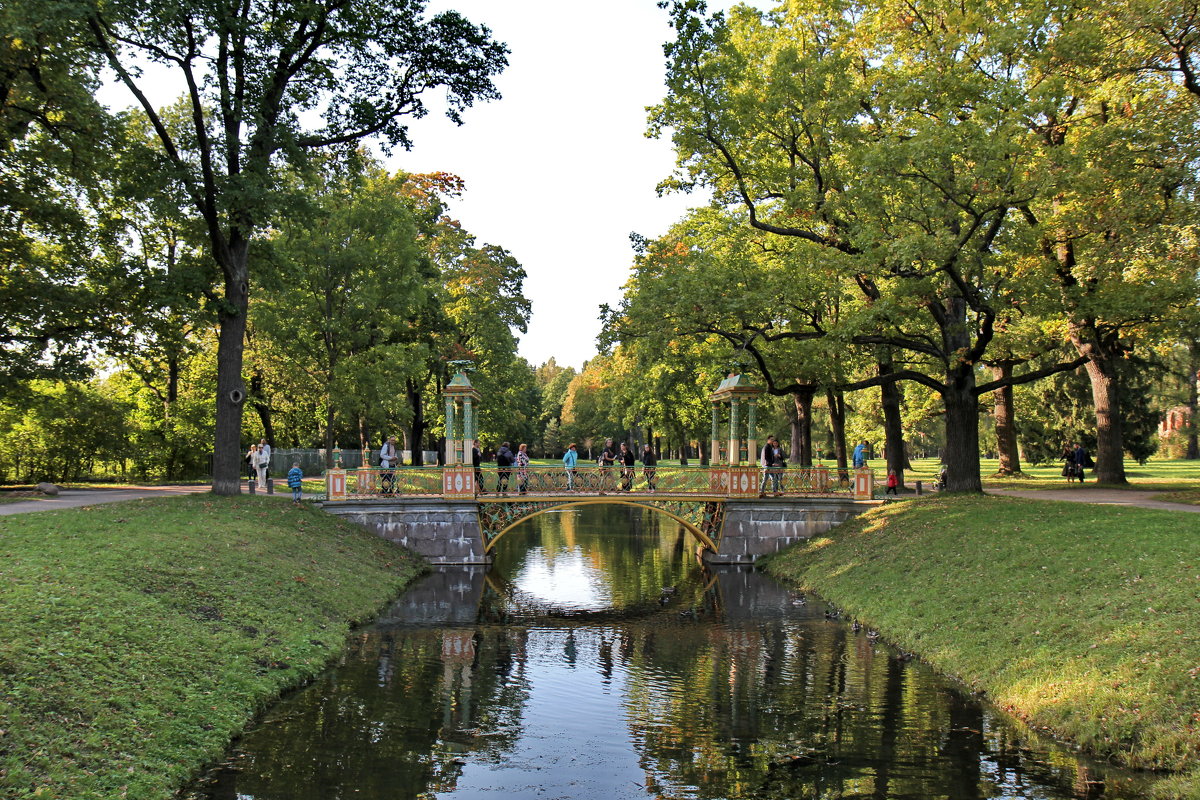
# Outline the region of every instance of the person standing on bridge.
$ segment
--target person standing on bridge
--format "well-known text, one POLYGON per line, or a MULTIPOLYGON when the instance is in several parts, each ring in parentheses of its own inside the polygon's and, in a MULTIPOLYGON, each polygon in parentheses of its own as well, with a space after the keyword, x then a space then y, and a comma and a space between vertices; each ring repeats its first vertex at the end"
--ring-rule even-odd
POLYGON ((611 471, 617 457, 617 453, 611 438, 608 438, 602 451, 599 457, 600 471, 600 492, 602 493, 607 489, 611 488, 611 471))
POLYGON ((577 447, 575 443, 571 443, 567 449, 562 459, 565 470, 567 481, 567 490, 574 490, 574 479, 578 458, 577 447))
POLYGON ((504 442, 499 449, 496 456, 497 472, 498 476, 497 485, 497 492, 502 494, 506 492, 511 474, 511 469, 509 469, 513 462, 514 457, 511 451, 509 442, 504 442))
POLYGON ((473 443, 471 454, 471 462, 474 468, 475 486, 475 494, 485 491, 483 472, 481 468, 482 458, 482 454, 477 443, 473 443))
POLYGON ((657 460, 650 443, 645 443, 641 455, 641 459, 643 466, 643 475, 646 481, 648 489, 651 493, 656 490, 656 470, 657 460))
POLYGON ((398 455, 396 447, 396 436, 390 436, 386 440, 380 451, 381 481, 381 486, 383 493, 390 494, 394 492, 395 482, 394 468, 398 460, 398 455))
POLYGON ((516 456, 516 460, 519 494, 525 494, 527 490, 529 474, 529 468, 530 460, 527 450, 527 444, 521 443, 516 456))
POLYGON ((635 476, 636 457, 624 441, 620 445, 620 450, 618 458, 622 466, 622 490, 627 492, 631 491, 635 476))

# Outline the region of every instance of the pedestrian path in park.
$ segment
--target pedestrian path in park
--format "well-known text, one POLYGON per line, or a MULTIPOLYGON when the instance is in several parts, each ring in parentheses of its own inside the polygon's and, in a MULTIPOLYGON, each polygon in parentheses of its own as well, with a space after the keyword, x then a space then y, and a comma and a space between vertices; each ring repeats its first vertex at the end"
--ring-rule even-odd
POLYGON ((1086 503, 1101 505, 1119 505, 1189 513, 1200 513, 1200 506, 1169 502, 1153 499, 1164 492, 1130 489, 1091 488, 1082 486, 1073 488, 1046 490, 998 489, 986 489, 987 494, 1033 499, 1086 503))
POLYGON ((137 487, 71 489, 61 489, 57 496, 44 496, 0 505, 0 515, 5 515, 70 508, 153 497, 210 492, 211 488, 207 483, 202 485, 172 485, 137 487))

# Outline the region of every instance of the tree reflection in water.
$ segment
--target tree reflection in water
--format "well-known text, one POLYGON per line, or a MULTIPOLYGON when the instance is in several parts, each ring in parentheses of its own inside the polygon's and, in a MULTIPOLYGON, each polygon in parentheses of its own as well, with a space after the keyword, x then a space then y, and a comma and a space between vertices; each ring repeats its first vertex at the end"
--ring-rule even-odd
POLYGON ((908 661, 843 621, 826 619, 826 604, 811 596, 806 601, 764 576, 746 570, 706 571, 695 560, 687 533, 664 518, 626 508, 591 508, 540 516, 504 536, 493 569, 450 569, 430 574, 355 638, 339 662, 313 684, 283 700, 237 745, 228 765, 194 795, 221 800, 467 797, 612 798, 1131 798, 1141 795, 1136 777, 1096 767, 1007 723, 917 662, 908 661))

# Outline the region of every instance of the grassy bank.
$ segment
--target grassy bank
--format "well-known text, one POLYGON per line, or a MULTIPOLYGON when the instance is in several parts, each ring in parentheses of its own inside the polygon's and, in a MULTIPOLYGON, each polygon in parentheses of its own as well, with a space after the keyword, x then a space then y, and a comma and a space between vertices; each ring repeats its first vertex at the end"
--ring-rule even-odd
POLYGON ((352 623, 370 617, 421 569, 419 562, 396 547, 313 509, 263 497, 218 498, 195 495, 0 517, 0 773, 0 796, 7 798, 168 798, 205 762, 219 758, 230 739, 274 696, 316 674, 342 646, 352 623))
POLYGON ((1200 797, 1200 518, 1192 514, 999 497, 945 497, 892 504, 768 560, 767 570, 819 593, 945 673, 956 676, 998 706, 1118 762, 1135 767, 1181 771, 1158 787, 1165 796, 1200 797))

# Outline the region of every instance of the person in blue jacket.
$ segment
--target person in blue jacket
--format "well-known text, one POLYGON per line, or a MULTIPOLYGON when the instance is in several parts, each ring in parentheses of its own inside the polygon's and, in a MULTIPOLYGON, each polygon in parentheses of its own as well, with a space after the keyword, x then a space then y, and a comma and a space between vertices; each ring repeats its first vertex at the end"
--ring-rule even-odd
POLYGON ((294 462, 287 474, 287 483, 292 492, 292 498, 294 503, 298 504, 301 502, 303 473, 298 462, 294 462))
POLYGON ((575 443, 571 443, 567 449, 562 459, 566 474, 567 480, 567 490, 574 490, 574 480, 576 467, 578 459, 577 447, 575 443))

